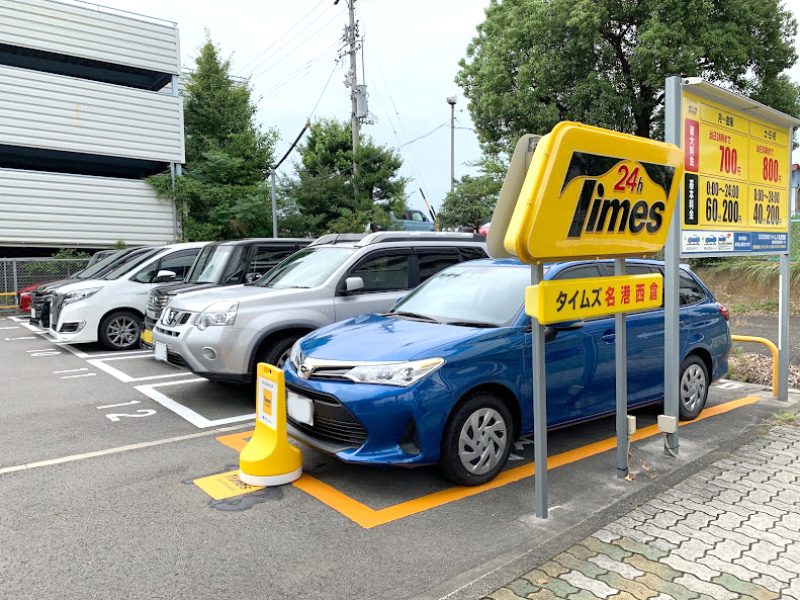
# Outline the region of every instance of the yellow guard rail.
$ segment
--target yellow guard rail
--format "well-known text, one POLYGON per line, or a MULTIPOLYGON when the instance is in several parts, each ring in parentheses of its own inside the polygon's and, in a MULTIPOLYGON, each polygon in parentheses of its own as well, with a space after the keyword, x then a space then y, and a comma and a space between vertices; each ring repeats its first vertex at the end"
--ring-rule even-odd
POLYGON ((778 348, 773 342, 765 338, 749 336, 731 335, 731 340, 737 342, 751 342, 764 344, 771 350, 773 361, 773 381, 772 386, 773 394, 776 398, 778 395, 778 348))

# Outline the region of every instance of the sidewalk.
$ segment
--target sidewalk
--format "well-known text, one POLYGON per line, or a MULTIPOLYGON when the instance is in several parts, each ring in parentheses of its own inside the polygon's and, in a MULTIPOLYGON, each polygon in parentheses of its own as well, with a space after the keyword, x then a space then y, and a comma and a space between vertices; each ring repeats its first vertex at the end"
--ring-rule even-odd
POLYGON ((800 426, 780 425, 721 460, 693 475, 522 576, 483 598, 493 600, 546 599, 589 600, 593 599, 726 600, 741 598, 800 600, 800 426))

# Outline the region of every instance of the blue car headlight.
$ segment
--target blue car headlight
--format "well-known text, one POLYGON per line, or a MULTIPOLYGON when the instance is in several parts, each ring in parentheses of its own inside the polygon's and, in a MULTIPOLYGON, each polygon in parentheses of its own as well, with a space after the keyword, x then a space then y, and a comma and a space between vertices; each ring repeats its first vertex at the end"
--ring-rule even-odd
POLYGON ((354 367, 344 374, 346 378, 359 383, 368 383, 406 387, 431 374, 445 363, 444 358, 434 357, 415 361, 383 363, 372 363, 362 364, 354 367))

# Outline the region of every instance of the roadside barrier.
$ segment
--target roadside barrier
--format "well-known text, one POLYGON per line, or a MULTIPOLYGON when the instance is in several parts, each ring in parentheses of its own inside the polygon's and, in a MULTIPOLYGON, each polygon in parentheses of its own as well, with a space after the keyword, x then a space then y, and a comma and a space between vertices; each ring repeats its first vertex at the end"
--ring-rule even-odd
POLYGON ((240 454, 239 479, 244 483, 255 486, 277 486, 291 483, 302 476, 302 458, 300 450, 288 442, 287 434, 286 397, 283 371, 272 365, 259 362, 257 369, 256 426, 252 437, 240 454))
POLYGON ((16 293, 12 292, 5 293, 0 293, 0 310, 13 310, 17 309, 16 298, 16 293))
POLYGON ((771 341, 765 338, 749 336, 731 335, 731 340, 737 342, 747 342, 760 343, 766 345, 771 350, 773 361, 773 379, 772 388, 773 394, 776 398, 778 395, 778 359, 779 351, 776 345, 771 341))

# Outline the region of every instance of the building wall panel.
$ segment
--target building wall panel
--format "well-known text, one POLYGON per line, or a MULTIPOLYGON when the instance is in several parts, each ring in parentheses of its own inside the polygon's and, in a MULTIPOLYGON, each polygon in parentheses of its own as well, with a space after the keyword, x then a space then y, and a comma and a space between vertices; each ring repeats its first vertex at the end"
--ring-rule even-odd
POLYGON ((152 19, 133 17, 109 10, 105 11, 47 0, 0 0, 0 43, 150 70, 172 74, 180 74, 180 53, 178 28, 170 24, 152 19))
POLYGON ((0 144, 169 162, 184 162, 183 117, 182 99, 164 94, 4 66, 0 66, 0 144))
POLYGON ((120 240, 129 245, 159 245, 175 240, 173 203, 158 198, 150 186, 144 181, 0 169, 0 246, 95 247, 110 247, 120 240))

